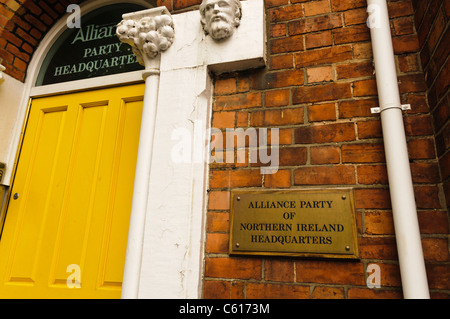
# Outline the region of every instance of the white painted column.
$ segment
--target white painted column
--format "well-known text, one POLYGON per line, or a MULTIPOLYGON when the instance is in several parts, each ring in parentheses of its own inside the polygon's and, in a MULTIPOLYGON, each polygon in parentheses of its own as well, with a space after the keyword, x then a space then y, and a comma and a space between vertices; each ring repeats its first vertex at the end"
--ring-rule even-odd
POLYGON ((143 74, 145 81, 145 88, 136 169, 129 228, 122 289, 122 299, 138 298, 140 272, 141 272, 143 242, 144 236, 146 215, 148 204, 148 197, 156 119, 158 101, 160 70, 160 51, 166 50, 171 44, 174 36, 172 18, 165 7, 161 7, 122 15, 123 19, 117 28, 117 34, 120 40, 131 45, 138 59, 145 67, 143 74))
POLYGON ((132 211, 123 285, 122 298, 201 298, 206 209, 208 180, 209 140, 207 133, 211 123, 211 108, 213 93, 213 84, 209 72, 229 72, 265 66, 266 50, 264 4, 261 0, 242 1, 242 17, 240 25, 230 38, 218 42, 204 34, 200 21, 201 17, 198 10, 172 15, 176 35, 171 46, 161 55, 159 84, 150 82, 152 77, 147 78, 144 108, 153 103, 147 102, 147 95, 155 90, 147 86, 157 86, 155 117, 143 115, 142 128, 148 133, 141 132, 132 211), (187 160, 180 159, 173 153, 177 146, 186 146, 187 160), (150 142, 149 131, 155 132, 150 142))

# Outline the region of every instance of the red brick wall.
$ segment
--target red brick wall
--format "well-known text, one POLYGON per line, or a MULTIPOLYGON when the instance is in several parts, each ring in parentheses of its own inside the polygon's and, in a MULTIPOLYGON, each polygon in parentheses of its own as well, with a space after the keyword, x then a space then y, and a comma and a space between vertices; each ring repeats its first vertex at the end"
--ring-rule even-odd
MULTIPOLYGON (((213 127, 221 129, 230 128, 268 127, 280 129, 280 169, 275 175, 260 175, 259 163, 216 163, 211 165, 210 174, 204 289, 204 298, 402 298, 401 287, 379 115, 370 113, 370 107, 377 107, 377 92, 373 67, 369 30, 366 26, 366 0, 343 1, 337 0, 266 0, 265 4, 268 23, 269 53, 268 68, 222 75, 215 77, 215 98, 213 106, 213 127), (228 256, 230 191, 236 188, 299 188, 312 186, 324 188, 343 186, 355 188, 359 250, 362 258, 357 262, 295 258, 233 257, 228 256), (367 266, 374 263, 380 266, 382 288, 370 289, 366 286, 367 266)), ((449 298, 449 285, 448 218, 444 201, 432 122, 427 99, 428 89, 421 63, 420 44, 415 24, 414 8, 410 0, 389 2, 393 38, 402 103, 411 103, 413 109, 405 113, 404 119, 424 250, 432 298, 449 298)), ((197 8, 200 0, 160 0, 175 12, 197 8)))
POLYGON ((73 0, 69 1, 63 0, 42 0, 38 1, 34 0, 5 0, 0 3, 0 59, 3 59, 2 65, 6 67, 5 72, 18 80, 24 82, 27 68, 32 55, 45 34, 56 21, 66 13, 67 6, 71 3, 80 3, 84 0, 73 0))
MULTIPOLYGON (((208 205, 204 291, 204 298, 399 298, 402 294, 387 180, 379 115, 370 113, 370 107, 377 106, 377 92, 373 71, 369 30, 366 26, 365 0, 265 0, 268 25, 269 59, 267 68, 216 76, 212 126, 219 128, 271 127, 280 129, 280 170, 274 175, 260 175, 259 163, 228 163, 211 165, 208 205), (229 198, 231 189, 245 187, 265 189, 276 188, 299 188, 313 186, 322 188, 342 186, 355 188, 359 250, 362 258, 357 262, 294 258, 230 257, 227 250, 229 235, 229 198), (365 285, 367 265, 378 264, 381 270, 381 289, 370 289, 365 285)), ((405 113, 404 118, 429 284, 432 298, 450 298, 448 237, 449 227, 444 191, 449 189, 448 120, 450 112, 448 106, 448 1, 390 0, 389 7, 402 103, 411 103, 412 110, 405 113)), ((0 3, 0 54, 8 73, 21 81, 25 79, 27 66, 36 47, 54 22, 64 14, 67 5, 76 1, 39 0, 7 0, 0 3)), ((158 5, 165 5, 174 13, 198 8, 201 0, 158 0, 158 5)))
POLYGON ((436 148, 439 161, 444 190, 446 198, 447 207, 450 207, 450 120, 450 111, 448 90, 450 79, 450 60, 449 62, 450 38, 449 20, 450 14, 450 2, 441 0, 425 1, 420 1, 414 0, 413 3, 415 10, 415 22, 420 45, 420 54, 422 67, 425 75, 427 86, 428 100, 433 120, 433 126, 436 137, 436 148))

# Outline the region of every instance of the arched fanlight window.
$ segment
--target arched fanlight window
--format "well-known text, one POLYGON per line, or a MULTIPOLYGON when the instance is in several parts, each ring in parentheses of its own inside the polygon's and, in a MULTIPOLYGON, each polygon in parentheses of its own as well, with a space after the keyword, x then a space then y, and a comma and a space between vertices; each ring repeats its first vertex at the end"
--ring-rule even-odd
POLYGON ((147 9, 141 5, 129 4, 114 4, 99 8, 81 17, 80 28, 67 28, 56 41, 45 58, 36 81, 36 86, 52 84, 103 76, 139 70, 144 68, 137 61, 129 45, 122 44, 118 39, 115 32, 116 26, 122 19, 122 14, 147 9))

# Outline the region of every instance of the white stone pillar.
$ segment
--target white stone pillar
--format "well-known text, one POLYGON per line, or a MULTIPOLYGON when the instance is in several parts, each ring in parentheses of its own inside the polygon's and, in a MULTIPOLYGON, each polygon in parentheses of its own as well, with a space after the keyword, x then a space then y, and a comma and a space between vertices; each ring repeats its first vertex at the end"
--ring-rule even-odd
POLYGON ((139 62, 145 66, 143 77, 145 81, 145 89, 141 122, 141 126, 132 203, 123 281, 122 290, 122 298, 137 298, 138 296, 145 223, 148 201, 148 195, 155 129, 158 100, 160 69, 160 51, 165 51, 172 44, 174 37, 173 22, 170 14, 165 7, 161 7, 123 15, 123 19, 117 28, 117 35, 121 41, 130 44, 139 62))
MULTIPOLYGON (((172 15, 176 36, 167 51, 160 55, 160 75, 156 77, 158 66, 152 66, 153 70, 146 70, 150 75, 146 80, 144 112, 149 104, 157 106, 148 115, 143 114, 131 219, 122 292, 122 298, 201 298, 206 209, 208 181, 209 139, 207 133, 211 123, 211 108, 214 86, 209 72, 229 72, 261 67, 266 64, 266 48, 264 2, 260 0, 242 1, 239 10, 242 14, 239 24, 228 37, 216 39, 204 30, 201 22, 202 16, 198 10, 172 15), (181 161, 173 156, 175 147, 180 144, 180 131, 189 150, 188 161, 181 161), (150 103, 150 99, 157 100, 150 103)), ((163 10, 159 8, 125 15, 124 19, 138 20, 143 17, 142 13, 163 10)), ((133 45, 136 37, 123 37, 124 41, 133 45)), ((132 49, 139 58, 142 50, 132 49)), ((132 26, 133 22, 122 22, 123 26, 132 26)), ((119 26, 118 32, 130 30, 119 26)))

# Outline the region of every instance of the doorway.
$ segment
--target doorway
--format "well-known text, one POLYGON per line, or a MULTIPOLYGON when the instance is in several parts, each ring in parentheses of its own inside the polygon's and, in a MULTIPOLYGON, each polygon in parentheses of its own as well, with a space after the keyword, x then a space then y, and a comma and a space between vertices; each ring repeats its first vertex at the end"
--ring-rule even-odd
POLYGON ((126 86, 102 89, 38 98, 32 100, 15 176, 10 195, 5 223, 0 241, 0 298, 120 298, 136 162, 144 91, 144 83, 126 86))

